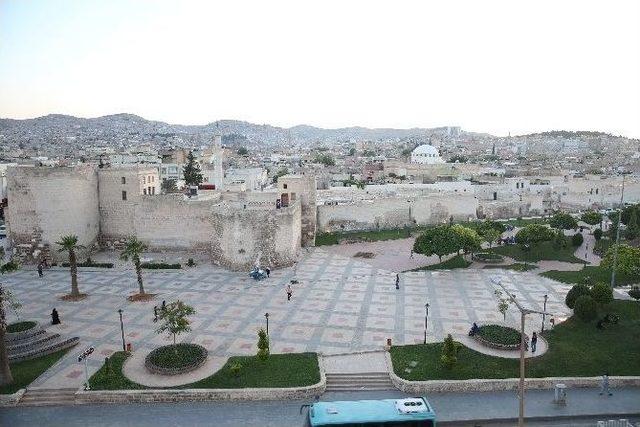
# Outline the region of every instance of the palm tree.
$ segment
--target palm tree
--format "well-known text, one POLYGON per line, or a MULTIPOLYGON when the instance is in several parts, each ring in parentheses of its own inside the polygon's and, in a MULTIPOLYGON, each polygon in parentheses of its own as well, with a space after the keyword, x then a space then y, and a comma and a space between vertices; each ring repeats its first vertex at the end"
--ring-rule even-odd
POLYGON ((143 285, 141 270, 140 255, 148 248, 144 243, 140 241, 134 236, 133 236, 128 239, 125 245, 125 247, 120 256, 123 261, 127 261, 131 259, 135 266, 139 288, 139 292, 141 295, 145 293, 143 285))
POLYGON ((72 287, 70 296, 75 297, 80 296, 77 279, 77 265, 76 250, 84 248, 83 246, 78 244, 78 237, 75 235, 65 235, 67 236, 62 236, 60 241, 55 243, 62 247, 57 251, 62 252, 68 252, 70 268, 71 278, 71 283, 72 287))

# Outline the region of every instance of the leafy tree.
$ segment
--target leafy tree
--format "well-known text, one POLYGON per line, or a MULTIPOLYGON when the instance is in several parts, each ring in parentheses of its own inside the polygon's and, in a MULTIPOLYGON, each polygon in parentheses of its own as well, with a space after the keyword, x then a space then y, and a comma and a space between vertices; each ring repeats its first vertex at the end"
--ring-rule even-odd
POLYGON ((493 243, 495 243, 505 230, 504 224, 494 221, 490 221, 488 220, 483 222, 480 226, 477 231, 484 241, 488 242, 490 249, 493 243))
POLYGON ((356 152, 356 150, 353 146, 352 148, 350 148, 349 152, 349 156, 354 156, 356 152))
POLYGON ((581 233, 577 233, 573 235, 571 239, 572 240, 572 244, 574 247, 578 247, 581 246, 584 240, 584 238, 582 234, 581 233))
POLYGON ((637 210, 632 210, 629 216, 629 219, 626 225, 625 236, 629 240, 633 240, 640 236, 640 228, 638 224, 637 214, 637 210))
POLYGON ((237 154, 243 156, 248 154, 249 153, 247 148, 245 147, 241 147, 237 150, 237 154))
POLYGON ((605 305, 611 303, 613 300, 613 291, 610 285, 602 282, 597 282, 591 289, 591 295, 596 302, 601 305, 605 305))
POLYGON ((457 356, 460 346, 453 339, 451 334, 448 334, 443 343, 441 358, 441 363, 448 369, 452 369, 457 363, 457 356))
POLYGON ((133 236, 126 241, 124 250, 120 253, 120 259, 124 261, 129 261, 129 258, 133 262, 136 270, 138 284, 139 286, 139 292, 141 295, 145 294, 143 285, 142 272, 140 258, 141 254, 147 249, 147 246, 142 242, 137 239, 137 237, 133 236))
MULTIPOLYGON (((622 210, 621 219, 623 224, 628 225, 629 221, 630 221, 631 215, 634 211, 636 214, 636 218, 640 213, 640 203, 632 205, 626 207, 622 210)), ((617 212, 611 215, 615 216, 617 219, 618 215, 617 212)), ((609 218, 613 220, 613 219, 610 214, 609 218)))
POLYGON ((258 349, 257 356, 262 360, 266 360, 270 353, 270 349, 269 338, 264 329, 261 328, 258 332, 258 345, 257 343, 258 349))
POLYGON ((189 318, 187 317, 196 313, 195 309, 179 300, 166 305, 165 309, 159 311, 158 322, 160 322, 160 326, 155 332, 159 334, 166 332, 169 337, 173 337, 173 344, 175 353, 177 354, 176 339, 177 335, 191 331, 189 318))
POLYGON ((187 157, 187 163, 183 169, 184 180, 186 185, 198 185, 202 183, 204 179, 199 165, 196 161, 195 157, 192 151, 190 151, 187 157))
POLYGON ((603 232, 601 228, 597 228, 593 231, 593 235, 596 241, 598 241, 602 238, 603 232))
POLYGON ((553 245, 555 249, 561 249, 566 247, 567 245, 567 240, 562 230, 557 230, 553 239, 553 245))
POLYGON ((164 193, 173 193, 178 191, 177 184, 175 179, 164 179, 161 184, 161 188, 164 193))
POLYGON ((470 228, 457 224, 450 227, 457 235, 457 241, 459 245, 459 249, 461 249, 466 253, 470 253, 472 254, 476 251, 481 249, 482 239, 476 231, 470 228))
POLYGON ((575 229, 577 226, 577 221, 570 214, 562 212, 558 212, 552 217, 549 223, 552 228, 561 229, 575 229))
POLYGON ((273 183, 275 183, 277 182, 279 177, 289 174, 289 172, 288 168, 284 167, 282 168, 280 168, 276 173, 273 178, 273 183))
POLYGON ((633 276, 640 274, 640 248, 635 248, 625 244, 615 245, 614 243, 607 251, 601 263, 601 267, 609 269, 613 268, 613 263, 616 245, 618 248, 616 270, 625 274, 633 276))
POLYGON ((591 296, 587 295, 581 295, 575 302, 574 312, 582 321, 588 322, 594 320, 597 316, 597 305, 595 301, 591 296))
POLYGON ((508 310, 510 303, 510 299, 506 298, 503 298, 503 292, 498 289, 494 291, 494 293, 498 299, 498 304, 497 308, 499 312, 503 315, 503 320, 506 320, 506 314, 508 310))
POLYGON ((516 236, 516 242, 521 245, 525 247, 534 246, 541 242, 545 241, 549 241, 554 238, 555 234, 552 230, 545 226, 540 224, 529 224, 524 227, 517 232, 516 236))
POLYGON ((448 162, 449 163, 466 163, 469 161, 468 157, 461 155, 455 155, 449 159, 448 162))
POLYGON ((363 153, 364 156, 367 157, 374 157, 376 154, 376 152, 372 150, 365 150, 363 153))
POLYGON ((439 257, 440 262, 442 262, 442 256, 457 252, 461 247, 458 241, 458 234, 449 226, 443 225, 427 229, 424 233, 417 237, 414 243, 414 252, 428 256, 435 255, 439 257))
POLYGON ((333 157, 329 154, 325 153, 321 154, 318 154, 314 159, 314 163, 319 163, 324 165, 325 166, 335 166, 335 161, 333 157))
POLYGON ((581 284, 577 284, 572 287, 567 294, 565 298, 565 303, 569 308, 574 309, 576 300, 581 296, 586 295, 591 295, 591 292, 588 286, 581 284))
POLYGON ((78 297, 81 295, 79 291, 77 277, 77 263, 76 250, 84 248, 78 244, 78 237, 75 235, 66 235, 61 237, 60 241, 56 242, 56 244, 62 247, 57 251, 62 252, 68 252, 69 264, 70 264, 71 284, 71 291, 70 296, 74 297, 78 297))
POLYGON ((584 212, 581 218, 582 221, 590 225, 595 225, 600 224, 602 220, 602 215, 598 212, 593 210, 589 210, 585 212, 584 212))
POLYGON ((632 298, 636 300, 636 301, 640 301, 640 289, 637 285, 632 288, 632 289, 628 291, 628 295, 632 298))

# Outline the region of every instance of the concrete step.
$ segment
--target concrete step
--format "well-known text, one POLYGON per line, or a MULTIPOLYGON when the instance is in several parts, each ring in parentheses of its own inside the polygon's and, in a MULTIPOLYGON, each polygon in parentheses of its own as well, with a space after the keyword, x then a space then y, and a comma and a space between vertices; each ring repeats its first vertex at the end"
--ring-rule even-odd
POLYGON ((77 390, 76 388, 69 388, 65 389, 28 389, 18 403, 18 405, 25 406, 41 406, 64 405, 73 405, 75 402, 75 394, 77 390))
POLYGON ((330 392, 335 391, 376 391, 389 390, 393 390, 396 388, 392 384, 386 385, 357 385, 351 384, 353 385, 340 385, 342 386, 334 385, 327 385, 326 391, 330 392))
POLYGON ((327 385, 327 391, 344 391, 377 390, 390 390, 395 388, 387 372, 364 372, 362 373, 326 373, 327 385))

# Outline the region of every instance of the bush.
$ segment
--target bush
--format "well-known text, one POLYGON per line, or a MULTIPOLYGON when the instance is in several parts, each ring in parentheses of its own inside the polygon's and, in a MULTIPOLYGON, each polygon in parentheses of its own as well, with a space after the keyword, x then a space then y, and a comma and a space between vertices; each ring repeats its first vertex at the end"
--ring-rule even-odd
POLYGON ((238 377, 240 374, 242 367, 243 366, 239 363, 233 363, 229 368, 229 369, 231 373, 234 377, 238 377))
POLYGON ((599 282, 593 286, 591 290, 591 294, 593 298, 598 304, 605 305, 611 303, 613 300, 613 292, 611 287, 607 283, 599 282))
POLYGON ((515 345, 521 343, 521 336, 520 332, 513 328, 499 325, 484 325, 479 328, 478 335, 487 341, 492 343, 506 345, 515 345))
POLYGON ((590 289, 585 285, 579 284, 572 287, 568 293, 565 299, 565 303, 569 308, 574 309, 575 303, 578 298, 585 295, 590 297, 591 293, 590 289))
POLYGON ((143 262, 145 263, 141 263, 141 268, 150 269, 181 269, 181 265, 178 263, 173 264, 160 262, 143 262))
POLYGON ((597 316, 597 305, 595 301, 591 296, 587 295, 583 295, 578 297, 575 303, 574 313, 583 321, 588 322, 594 320, 597 316))
POLYGON ((442 351, 441 357, 441 361, 447 369, 452 369, 457 363, 457 354, 460 348, 460 346, 455 342, 450 334, 448 334, 444 341, 442 351))
POLYGON ((149 363, 157 367, 169 370, 178 370, 190 366, 194 366, 202 363, 207 356, 207 351, 201 346, 195 344, 181 343, 173 345, 167 345, 155 349, 146 357, 145 364, 149 363))
POLYGON ((601 228, 597 228, 593 231, 593 235, 596 241, 598 241, 602 238, 603 234, 603 232, 601 228))
POLYGON ((23 322, 18 322, 7 325, 6 330, 7 333, 15 333, 25 331, 29 329, 33 328, 37 325, 36 322, 32 321, 21 321, 23 322))
POLYGON ((636 301, 640 300, 640 288, 639 288, 636 286, 635 286, 630 290, 628 291, 628 295, 632 298, 636 300, 636 301))
MULTIPOLYGON (((77 267, 82 267, 103 268, 113 268, 114 264, 112 263, 106 263, 94 262, 91 258, 87 258, 87 260, 86 261, 81 263, 77 263, 77 267)), ((70 263, 68 262, 64 262, 60 265, 63 267, 70 267, 70 263)))
POLYGON ((187 263, 186 265, 190 267, 194 267, 196 264, 194 260, 192 259, 194 258, 189 258, 187 263))
POLYGON ((257 345, 259 349, 257 353, 258 358, 262 360, 266 360, 270 354, 269 345, 269 338, 264 329, 260 329, 258 332, 258 337, 259 337, 257 345))
POLYGON ((577 233, 573 235, 571 239, 572 241, 572 245, 575 247, 581 246, 584 240, 583 236, 581 233, 577 233))

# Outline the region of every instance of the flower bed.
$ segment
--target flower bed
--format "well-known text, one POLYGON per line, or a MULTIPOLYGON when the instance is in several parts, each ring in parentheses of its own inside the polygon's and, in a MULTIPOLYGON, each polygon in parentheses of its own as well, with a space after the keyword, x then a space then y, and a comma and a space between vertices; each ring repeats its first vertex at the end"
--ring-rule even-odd
POLYGON ((37 326, 37 323, 33 321, 21 321, 23 322, 18 322, 7 325, 6 330, 7 333, 13 333, 22 332, 33 328, 37 326))
POLYGON ((205 363, 208 353, 204 347, 196 344, 192 344, 180 343, 181 344, 163 346, 155 349, 148 354, 145 359, 145 366, 150 372, 163 375, 176 375, 192 371, 200 367, 205 363))
POLYGON ((472 258, 477 261, 488 263, 499 263, 504 261, 504 257, 501 255, 494 253, 486 253, 482 252, 484 253, 478 253, 474 254, 472 258))
MULTIPOLYGON (((472 337, 477 341, 486 346, 498 349, 509 350, 516 350, 520 348, 521 336, 520 332, 513 328, 499 325, 483 325, 485 326, 480 326, 478 332, 472 337)), ((525 341, 528 341, 528 337, 525 334, 525 341)))

